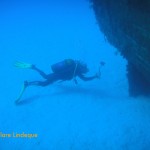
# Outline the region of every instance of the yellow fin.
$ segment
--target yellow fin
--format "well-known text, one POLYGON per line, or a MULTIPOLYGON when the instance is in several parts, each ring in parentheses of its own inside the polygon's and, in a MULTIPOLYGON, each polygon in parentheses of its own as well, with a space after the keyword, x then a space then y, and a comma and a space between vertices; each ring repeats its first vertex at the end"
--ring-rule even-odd
POLYGON ((22 87, 21 91, 18 97, 15 102, 15 103, 19 103, 19 101, 20 101, 23 94, 26 88, 25 82, 22 87))
POLYGON ((30 68, 28 69, 32 68, 32 64, 22 62, 16 61, 18 62, 15 62, 14 66, 18 68, 25 68, 23 69, 30 68))

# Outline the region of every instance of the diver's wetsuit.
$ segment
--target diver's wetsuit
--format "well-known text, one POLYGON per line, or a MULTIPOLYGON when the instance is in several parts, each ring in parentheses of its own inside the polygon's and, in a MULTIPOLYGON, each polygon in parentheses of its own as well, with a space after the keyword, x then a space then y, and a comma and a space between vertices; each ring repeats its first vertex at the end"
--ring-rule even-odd
MULTIPOLYGON (((43 81, 37 81, 29 82, 25 81, 26 86, 34 85, 37 86, 46 86, 53 83, 54 82, 61 80, 62 81, 70 80, 77 76, 81 79, 85 81, 93 80, 94 79, 98 77, 96 75, 91 77, 85 77, 83 72, 82 74, 82 69, 79 67, 80 63, 77 67, 75 61, 71 66, 69 66, 67 70, 63 71, 62 69, 62 71, 58 73, 54 72, 50 74, 48 74, 48 75, 44 73, 44 72, 37 68, 38 67, 33 66, 32 69, 36 71, 45 79, 47 80, 43 81)), ((75 83, 77 84, 77 82, 75 79, 75 83)))

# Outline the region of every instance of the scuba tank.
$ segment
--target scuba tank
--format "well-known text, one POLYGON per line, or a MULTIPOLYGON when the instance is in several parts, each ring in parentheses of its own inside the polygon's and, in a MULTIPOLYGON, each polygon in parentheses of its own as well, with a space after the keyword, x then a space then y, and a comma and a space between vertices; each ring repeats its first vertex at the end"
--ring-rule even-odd
POLYGON ((66 59, 62 61, 55 64, 51 65, 51 68, 54 73, 59 73, 66 72, 66 71, 74 69, 75 65, 75 61, 71 59, 66 59))

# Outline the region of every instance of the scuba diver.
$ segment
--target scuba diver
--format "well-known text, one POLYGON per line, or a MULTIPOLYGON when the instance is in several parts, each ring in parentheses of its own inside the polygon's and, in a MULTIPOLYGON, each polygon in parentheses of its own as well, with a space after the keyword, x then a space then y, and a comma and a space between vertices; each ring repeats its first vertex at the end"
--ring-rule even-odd
MULTIPOLYGON (((94 75, 90 77, 85 77, 87 76, 83 75, 90 71, 89 70, 86 64, 81 62, 77 60, 70 59, 66 59, 62 61, 55 64, 51 65, 52 73, 48 74, 44 73, 42 70, 38 69, 35 65, 21 62, 16 62, 15 65, 16 67, 21 68, 28 68, 34 70, 40 74, 45 80, 46 81, 30 81, 32 82, 24 81, 24 83, 21 92, 19 96, 16 101, 17 104, 20 100, 26 88, 30 86, 43 86, 41 87, 47 86, 57 81, 61 81, 72 80, 72 78, 76 85, 78 83, 76 79, 76 77, 78 77, 82 80, 85 81, 89 81, 95 79, 99 79, 100 77, 100 70, 99 68, 99 72, 94 75)), ((102 63, 101 64, 102 66, 102 63)))

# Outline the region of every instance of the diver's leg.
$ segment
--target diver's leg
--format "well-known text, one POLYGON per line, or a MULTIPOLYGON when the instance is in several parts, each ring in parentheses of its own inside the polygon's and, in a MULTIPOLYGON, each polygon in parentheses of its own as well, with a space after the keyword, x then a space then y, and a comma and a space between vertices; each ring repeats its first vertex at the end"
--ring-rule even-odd
POLYGON ((25 85, 26 87, 31 86, 43 86, 43 87, 53 83, 54 82, 50 82, 47 80, 45 81, 33 81, 31 82, 25 81, 25 85))
POLYGON ((34 81, 30 82, 26 81, 24 83, 26 87, 29 86, 43 86, 43 87, 48 85, 52 84, 52 83, 57 81, 60 80, 60 77, 56 74, 53 73, 47 76, 47 80, 43 81, 34 81))
POLYGON ((31 69, 32 69, 38 72, 43 78, 47 79, 49 75, 45 74, 42 70, 38 69, 34 64, 31 69))
POLYGON ((22 96, 26 88, 30 86, 40 86, 44 87, 50 84, 52 84, 52 83, 57 81, 60 80, 60 76, 57 74, 53 73, 49 75, 48 76, 47 80, 43 81, 34 81, 32 82, 24 81, 24 83, 22 87, 21 91, 18 97, 15 102, 16 102, 16 104, 20 102, 22 96))
POLYGON ((51 83, 47 80, 43 82, 41 81, 36 81, 32 82, 24 81, 24 83, 18 97, 17 98, 15 102, 17 105, 19 103, 21 99, 23 94, 24 94, 25 90, 28 86, 46 86, 50 84, 51 83))

